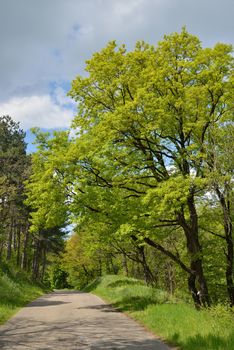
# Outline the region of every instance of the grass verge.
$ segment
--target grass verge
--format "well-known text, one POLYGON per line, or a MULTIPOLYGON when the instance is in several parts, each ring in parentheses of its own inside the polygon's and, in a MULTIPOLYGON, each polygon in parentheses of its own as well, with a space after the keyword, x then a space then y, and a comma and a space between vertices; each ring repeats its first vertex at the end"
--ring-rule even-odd
POLYGON ((34 299, 45 293, 45 290, 39 286, 32 284, 27 278, 27 276, 19 272, 14 271, 4 267, 4 270, 0 265, 0 324, 4 323, 21 308, 34 299))
POLYGON ((141 281, 129 278, 118 276, 106 276, 96 280, 84 290, 96 294, 104 299, 120 310, 125 312, 137 320, 158 336, 165 340, 170 344, 177 346, 182 350, 234 350, 234 319, 233 315, 225 306, 219 305, 208 310, 196 311, 192 305, 177 301, 164 292, 155 288, 148 287, 141 281))

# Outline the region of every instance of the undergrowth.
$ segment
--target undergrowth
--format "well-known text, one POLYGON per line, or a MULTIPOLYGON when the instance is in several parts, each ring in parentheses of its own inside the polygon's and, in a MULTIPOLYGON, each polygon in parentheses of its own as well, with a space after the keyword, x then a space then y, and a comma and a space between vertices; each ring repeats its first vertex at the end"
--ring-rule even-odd
POLYGON ((0 267, 0 324, 2 324, 6 321, 22 307, 34 299, 45 293, 44 289, 41 286, 33 284, 30 280, 25 273, 20 272, 10 268, 6 265, 1 264, 0 267))

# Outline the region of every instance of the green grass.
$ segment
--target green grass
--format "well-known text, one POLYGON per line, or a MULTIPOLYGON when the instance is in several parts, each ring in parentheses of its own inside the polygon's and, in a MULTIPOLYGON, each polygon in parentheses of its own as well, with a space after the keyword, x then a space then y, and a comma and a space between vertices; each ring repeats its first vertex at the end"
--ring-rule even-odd
POLYGON ((127 313, 170 344, 178 346, 182 350, 234 350, 234 315, 224 306, 219 305, 208 310, 197 311, 193 306, 174 299, 165 292, 151 287, 147 287, 143 282, 130 278, 115 276, 106 276, 96 280, 86 288, 86 290, 98 295, 107 301, 112 303, 114 307, 127 313))
POLYGON ((21 308, 34 299, 45 293, 45 292, 40 286, 34 285, 30 282, 24 274, 7 269, 4 273, 1 265, 0 267, 0 324, 3 324, 5 322, 21 308))

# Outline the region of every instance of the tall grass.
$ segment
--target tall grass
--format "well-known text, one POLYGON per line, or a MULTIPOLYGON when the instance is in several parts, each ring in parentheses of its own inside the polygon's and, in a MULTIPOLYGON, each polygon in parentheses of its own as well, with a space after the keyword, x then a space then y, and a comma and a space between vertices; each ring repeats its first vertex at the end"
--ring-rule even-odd
POLYGON ((4 323, 7 320, 14 314, 22 307, 26 304, 44 293, 44 290, 39 286, 32 284, 28 279, 26 275, 9 269, 4 267, 4 270, 0 265, 0 324, 4 323))
POLYGON ((115 276, 107 276, 97 280, 85 289, 102 297, 106 300, 112 303, 114 307, 129 314, 153 332, 165 340, 170 344, 178 346, 182 350, 234 350, 234 317, 230 310, 225 306, 219 305, 208 310, 195 310, 193 306, 174 299, 165 292, 151 287, 147 287, 143 282, 130 278, 115 276))

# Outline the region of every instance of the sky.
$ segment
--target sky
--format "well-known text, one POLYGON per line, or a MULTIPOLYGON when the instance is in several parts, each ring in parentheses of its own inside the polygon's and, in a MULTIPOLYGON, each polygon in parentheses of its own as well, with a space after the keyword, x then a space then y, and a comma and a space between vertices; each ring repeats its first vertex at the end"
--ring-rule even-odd
POLYGON ((234 0, 64 0, 0 0, 0 115, 10 115, 27 133, 27 140, 30 145, 32 138, 29 129, 36 126, 45 129, 68 128, 76 111, 76 104, 67 97, 71 81, 78 75, 84 75, 85 60, 89 59, 93 53, 98 51, 105 47, 109 41, 116 40, 118 44, 125 44, 130 51, 138 40, 143 40, 151 44, 155 44, 162 39, 164 34, 169 34, 175 31, 179 32, 184 25, 190 33, 197 35, 205 46, 212 46, 219 42, 234 44, 234 0))

